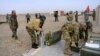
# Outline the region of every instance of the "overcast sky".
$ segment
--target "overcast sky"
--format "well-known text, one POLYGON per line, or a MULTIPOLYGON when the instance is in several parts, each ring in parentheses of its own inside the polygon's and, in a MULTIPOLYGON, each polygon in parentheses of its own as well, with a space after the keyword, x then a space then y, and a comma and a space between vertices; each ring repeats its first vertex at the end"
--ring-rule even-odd
POLYGON ((75 10, 81 11, 85 10, 87 5, 89 5, 91 10, 97 7, 97 5, 100 5, 100 0, 0 0, 0 14, 4 14, 12 12, 10 11, 12 10, 16 10, 17 13, 26 13, 30 12, 28 13, 42 12, 50 12, 56 10, 61 10, 68 11, 72 10, 73 11, 77 11, 75 10))

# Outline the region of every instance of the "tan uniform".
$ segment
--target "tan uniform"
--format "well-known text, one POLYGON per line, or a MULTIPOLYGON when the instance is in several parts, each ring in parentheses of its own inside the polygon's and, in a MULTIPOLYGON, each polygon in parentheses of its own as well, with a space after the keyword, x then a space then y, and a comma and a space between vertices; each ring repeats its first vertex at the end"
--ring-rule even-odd
POLYGON ((33 30, 33 29, 37 30, 41 30, 42 29, 38 26, 40 26, 40 21, 41 23, 40 19, 31 19, 29 23, 27 24, 27 28, 28 27, 33 30))
POLYGON ((39 44, 39 40, 37 39, 39 39, 36 34, 36 31, 40 31, 42 29, 38 26, 40 26, 40 21, 41 23, 40 19, 34 19, 30 20, 31 21, 27 24, 26 28, 30 36, 31 36, 32 42, 33 43, 39 44))

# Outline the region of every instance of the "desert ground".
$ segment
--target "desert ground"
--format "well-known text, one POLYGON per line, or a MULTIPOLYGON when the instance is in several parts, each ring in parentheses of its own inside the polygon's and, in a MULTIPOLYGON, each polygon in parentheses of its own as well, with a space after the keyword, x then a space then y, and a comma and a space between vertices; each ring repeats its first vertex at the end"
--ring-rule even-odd
MULTIPOLYGON (((0 24, 0 56, 23 56, 24 53, 29 51, 31 48, 31 39, 29 35, 26 30, 26 23, 27 25, 25 15, 18 15, 17 17, 19 26, 18 29, 17 33, 18 37, 18 39, 20 42, 17 41, 13 39, 12 39, 11 35, 12 37, 12 33, 11 31, 8 23, 4 23, 0 24)), ((43 27, 44 32, 43 30, 44 35, 48 32, 50 32, 48 31, 54 32, 61 29, 62 25, 67 21, 66 16, 59 16, 59 22, 54 22, 54 17, 50 15, 46 15, 46 20, 43 27)), ((41 52, 38 52, 36 56, 64 56, 63 52, 64 44, 62 39, 61 41, 60 41, 54 45, 45 47, 44 48, 39 51, 41 52)), ((6 22, 6 17, 4 16, 0 16, 0 22, 6 22)), ((79 22, 85 21, 84 20, 84 16, 82 15, 83 16, 79 16, 79 22)), ((95 27, 95 22, 92 21, 92 17, 90 17, 90 21, 93 23, 93 27, 95 27)), ((95 29, 94 31, 95 33, 92 33, 92 35, 96 35, 99 36, 100 34, 96 34, 95 29)), ((79 56, 79 55, 78 53, 74 53, 74 55, 72 56, 79 56)), ((31 15, 31 19, 33 19, 36 17, 33 15, 31 15)))

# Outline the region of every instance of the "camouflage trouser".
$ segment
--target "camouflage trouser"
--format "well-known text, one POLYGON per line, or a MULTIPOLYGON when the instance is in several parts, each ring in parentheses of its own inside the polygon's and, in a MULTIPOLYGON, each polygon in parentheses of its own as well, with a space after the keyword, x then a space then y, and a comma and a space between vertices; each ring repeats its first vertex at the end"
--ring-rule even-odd
POLYGON ((77 47, 78 47, 79 35, 76 31, 74 34, 74 38, 73 36, 75 44, 77 47))
POLYGON ((12 32, 12 37, 15 37, 15 39, 18 39, 17 34, 17 28, 15 29, 11 28, 12 32))
POLYGON ((32 43, 39 44, 39 38, 37 36, 36 31, 31 29, 27 27, 26 26, 27 31, 31 37, 31 39, 32 43))
POLYGON ((69 55, 71 54, 70 48, 71 38, 68 33, 67 31, 67 33, 63 35, 63 38, 65 41, 64 54, 69 55))
POLYGON ((70 52, 70 45, 71 39, 66 39, 65 42, 64 54, 70 54, 71 50, 70 52))
POLYGON ((78 47, 78 46, 79 34, 76 32, 72 33, 70 33, 71 40, 70 45, 71 47, 72 43, 73 41, 77 47, 78 47))

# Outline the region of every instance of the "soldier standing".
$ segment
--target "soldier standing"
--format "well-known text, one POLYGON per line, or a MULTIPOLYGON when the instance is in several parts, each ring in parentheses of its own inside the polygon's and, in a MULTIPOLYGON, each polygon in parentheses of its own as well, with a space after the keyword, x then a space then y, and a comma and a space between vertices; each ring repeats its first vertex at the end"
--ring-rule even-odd
POLYGON ((15 10, 13 10, 9 20, 10 30, 11 28, 13 35, 12 33, 12 38, 18 39, 17 34, 18 25, 17 18, 15 10))
POLYGON ((34 19, 30 20, 30 21, 27 25, 26 27, 27 31, 29 34, 31 38, 32 42, 32 48, 38 48, 39 43, 39 39, 36 33, 38 31, 43 31, 41 27, 40 29, 40 25, 41 21, 39 18, 34 19))
POLYGON ((59 21, 58 18, 58 11, 54 11, 55 22, 59 21))
POLYGON ((36 12, 35 17, 36 18, 38 18, 38 14, 36 12))
POLYGON ((27 24, 30 20, 30 16, 31 17, 29 13, 28 12, 26 16, 27 20, 27 24))
POLYGON ((75 21, 78 22, 78 11, 76 11, 75 17, 75 21))

